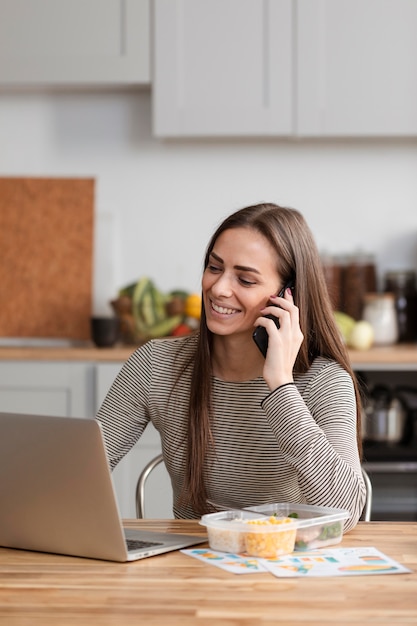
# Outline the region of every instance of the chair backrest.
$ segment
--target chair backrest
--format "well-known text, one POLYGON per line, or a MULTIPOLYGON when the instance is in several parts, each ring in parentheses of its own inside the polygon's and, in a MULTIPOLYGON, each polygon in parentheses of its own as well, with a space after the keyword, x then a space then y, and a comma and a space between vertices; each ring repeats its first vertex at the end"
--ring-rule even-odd
MULTIPOLYGON (((159 464, 163 462, 163 455, 159 454, 145 465, 138 478, 136 489, 136 514, 137 518, 141 519, 145 517, 145 508, 144 504, 145 498, 145 487, 147 479, 151 473, 159 464)), ((366 502, 361 517, 361 521, 371 521, 372 501, 372 484, 369 476, 365 469, 362 467, 362 473, 366 488, 366 502)))
POLYGON ((144 504, 145 498, 145 486, 147 479, 151 473, 159 464, 163 462, 163 455, 159 454, 146 464, 139 476, 136 487, 136 514, 137 518, 141 519, 145 517, 145 508, 144 504))
POLYGON ((362 473, 366 488, 366 500, 364 508, 361 517, 361 521, 371 521, 372 501, 372 484, 369 476, 365 469, 362 466, 362 473))

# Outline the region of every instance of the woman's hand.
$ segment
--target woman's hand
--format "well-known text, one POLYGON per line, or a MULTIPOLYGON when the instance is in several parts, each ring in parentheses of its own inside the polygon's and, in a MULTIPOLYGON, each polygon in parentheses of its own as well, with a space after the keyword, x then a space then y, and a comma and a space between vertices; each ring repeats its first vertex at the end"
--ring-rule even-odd
POLYGON ((261 311, 263 315, 256 320, 256 325, 264 326, 268 334, 268 348, 263 371, 263 376, 271 391, 284 384, 293 382, 293 367, 304 337, 299 324, 299 309, 294 303, 293 297, 290 289, 286 289, 284 297, 274 296, 269 297, 272 305, 266 307, 261 311), (274 321, 265 317, 268 313, 279 319, 280 328, 278 329, 274 321))

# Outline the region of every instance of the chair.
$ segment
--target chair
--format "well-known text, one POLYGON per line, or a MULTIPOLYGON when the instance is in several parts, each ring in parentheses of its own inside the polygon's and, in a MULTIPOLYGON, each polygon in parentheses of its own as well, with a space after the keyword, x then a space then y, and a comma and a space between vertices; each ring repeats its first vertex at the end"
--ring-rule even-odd
POLYGON ((369 476, 366 470, 362 466, 362 475, 365 483, 366 491, 366 500, 364 508, 360 519, 367 522, 371 521, 372 499, 372 484, 369 476))
MULTIPOLYGON (((163 455, 159 454, 146 464, 139 476, 136 488, 136 516, 140 519, 144 518, 145 514, 144 506, 145 492, 145 486, 147 479, 152 471, 161 463, 163 462, 163 455)), ((372 484, 369 476, 365 469, 362 467, 362 473, 366 489, 366 502, 360 519, 367 522, 371 521, 372 499, 372 484)))
POLYGON ((136 487, 136 514, 137 518, 142 519, 145 517, 144 501, 145 499, 145 486, 147 479, 152 471, 163 461, 163 455, 159 454, 148 462, 143 469, 139 475, 136 487))

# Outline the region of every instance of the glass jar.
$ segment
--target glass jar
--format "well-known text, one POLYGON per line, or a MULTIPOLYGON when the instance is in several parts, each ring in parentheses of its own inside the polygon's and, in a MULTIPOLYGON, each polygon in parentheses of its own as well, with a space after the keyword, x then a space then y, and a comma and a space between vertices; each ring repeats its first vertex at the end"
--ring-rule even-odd
POLYGON ((343 260, 341 257, 322 254, 322 265, 325 279, 333 309, 339 312, 342 308, 342 282, 343 260))
POLYGON ((395 305, 397 317, 399 337, 399 342, 413 342, 417 341, 417 301, 416 272, 411 270, 405 271, 390 271, 385 273, 385 291, 394 293, 395 299, 395 305))
POLYGON ((374 332, 374 345, 389 345, 398 342, 398 326, 395 305, 395 298, 393 293, 367 293, 364 298, 363 319, 369 322, 373 328, 374 332))
POLYGON ((376 289, 376 271, 373 256, 368 254, 359 253, 352 256, 347 262, 344 268, 343 275, 343 285, 342 310, 356 320, 360 320, 362 317, 365 295, 368 293, 374 293, 376 289))

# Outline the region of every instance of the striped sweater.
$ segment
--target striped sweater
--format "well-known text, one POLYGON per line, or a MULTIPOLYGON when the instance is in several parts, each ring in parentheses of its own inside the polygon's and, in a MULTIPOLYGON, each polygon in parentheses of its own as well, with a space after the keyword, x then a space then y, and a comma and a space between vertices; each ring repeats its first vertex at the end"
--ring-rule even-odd
MULTIPOLYGON (((356 441, 356 403, 351 377, 334 361, 319 357, 314 361, 308 373, 295 375, 295 384, 282 386, 271 393, 262 377, 243 382, 226 382, 213 376, 212 423, 215 447, 206 460, 206 485, 209 499, 229 507, 240 507, 276 502, 292 502, 348 509, 351 515, 344 528, 348 530, 356 525, 365 502, 365 488, 362 477, 356 441)), ((192 364, 197 336, 152 340, 135 351, 120 371, 99 410, 97 418, 102 424, 110 465, 112 470, 139 439, 150 420, 160 434, 165 463, 172 482, 174 516, 178 518, 194 518, 199 516, 189 507, 180 503, 186 453, 188 406, 192 364)))

